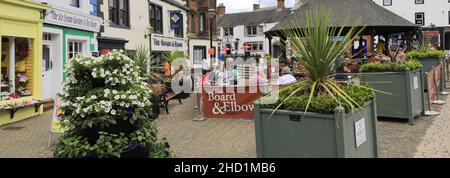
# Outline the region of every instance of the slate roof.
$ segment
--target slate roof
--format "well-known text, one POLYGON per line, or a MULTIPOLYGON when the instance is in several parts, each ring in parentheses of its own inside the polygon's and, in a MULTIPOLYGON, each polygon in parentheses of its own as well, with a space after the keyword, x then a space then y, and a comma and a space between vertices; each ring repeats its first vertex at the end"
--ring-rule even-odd
POLYGON ((272 7, 270 8, 266 8, 260 9, 256 11, 252 11, 239 13, 227 14, 218 17, 218 26, 221 27, 234 27, 242 25, 247 26, 254 26, 259 25, 265 23, 270 23, 279 22, 290 14, 290 8, 286 8, 278 11, 276 7, 272 7))
POLYGON ((390 11, 380 6, 371 0, 305 0, 304 4, 297 9, 288 17, 283 20, 268 32, 273 32, 288 28, 304 28, 307 21, 302 19, 307 19, 306 12, 309 11, 319 9, 323 7, 330 8, 334 15, 332 16, 339 20, 335 20, 337 26, 341 26, 344 21, 349 18, 348 23, 344 26, 351 26, 355 24, 355 21, 361 18, 361 25, 366 24, 367 28, 373 27, 379 30, 383 27, 390 30, 395 30, 392 28, 404 29, 417 27, 416 25, 390 11))

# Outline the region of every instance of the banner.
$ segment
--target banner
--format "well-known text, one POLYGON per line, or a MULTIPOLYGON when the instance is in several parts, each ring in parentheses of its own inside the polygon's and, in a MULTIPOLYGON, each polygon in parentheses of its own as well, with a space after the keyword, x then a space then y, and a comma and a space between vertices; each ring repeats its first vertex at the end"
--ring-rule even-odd
POLYGON ((63 113, 61 109, 60 108, 62 102, 60 97, 56 95, 54 103, 54 107, 52 119, 51 124, 51 132, 54 133, 64 133, 65 131, 61 126, 61 120, 60 120, 63 113))
POLYGON ((426 77, 428 88, 427 86, 428 98, 428 102, 429 104, 433 103, 433 101, 437 100, 437 95, 436 91, 437 87, 435 82, 436 80, 435 68, 428 73, 427 78, 426 77))
MULTIPOLYGON (((210 91, 206 91, 204 88, 202 95, 203 107, 203 111, 204 117, 209 118, 241 118, 252 119, 253 117, 254 106, 253 103, 262 96, 260 90, 255 90, 255 92, 251 92, 252 90, 247 86, 235 86, 237 87, 232 87, 232 91, 228 91, 227 92, 227 87, 216 87, 214 88, 218 90, 210 91)), ((208 90, 213 90, 214 87, 210 87, 208 90)))

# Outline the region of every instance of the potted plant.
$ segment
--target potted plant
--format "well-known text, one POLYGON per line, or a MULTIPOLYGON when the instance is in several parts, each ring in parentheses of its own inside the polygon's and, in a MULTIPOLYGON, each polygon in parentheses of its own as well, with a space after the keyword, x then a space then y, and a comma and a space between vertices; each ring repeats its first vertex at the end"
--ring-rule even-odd
MULTIPOLYGON (((445 75, 444 59, 445 53, 442 51, 428 48, 427 46, 423 45, 418 49, 407 53, 407 58, 411 60, 412 59, 417 59, 422 63, 423 67, 423 74, 421 75, 425 76, 425 73, 432 71, 433 67, 437 67, 439 64, 443 64, 441 66, 443 70, 441 77, 441 87, 440 89, 442 93, 446 88, 445 75)), ((427 80, 425 80, 425 86, 424 91, 427 92, 427 80)))
POLYGON ((424 82, 424 77, 422 71, 422 64, 416 60, 411 60, 401 63, 394 62, 382 63, 371 63, 363 65, 360 71, 360 79, 361 83, 366 84, 377 90, 385 92, 385 93, 376 92, 377 104, 377 114, 378 116, 395 118, 408 119, 410 124, 414 124, 414 118, 423 115, 425 111, 425 100, 423 92, 424 82))
POLYGON ((291 40, 291 45, 301 53, 303 59, 298 61, 302 68, 302 72, 306 74, 306 79, 292 85, 284 87, 280 90, 272 93, 255 103, 255 123, 257 156, 261 158, 300 157, 378 157, 378 152, 376 128, 376 108, 372 89, 368 86, 356 85, 341 86, 334 78, 332 69, 338 57, 348 49, 347 43, 355 40, 364 28, 350 27, 346 33, 343 32, 344 26, 332 28, 331 24, 335 24, 331 10, 323 10, 306 12, 308 16, 306 26, 300 29, 289 29, 281 30, 282 34, 291 40), (341 42, 332 39, 333 36, 345 36, 341 42))
POLYGON ((137 157, 141 158, 156 157, 170 157, 167 143, 157 137, 157 129, 150 120, 152 104, 150 100, 151 94, 147 84, 139 74, 139 68, 134 61, 121 52, 113 50, 113 52, 98 58, 86 57, 79 55, 69 61, 67 68, 68 79, 65 83, 64 91, 61 95, 62 103, 61 107, 63 114, 61 118, 62 126, 67 131, 59 140, 55 149, 54 156, 58 158, 88 158, 95 157, 102 158, 109 157, 122 158, 137 157))

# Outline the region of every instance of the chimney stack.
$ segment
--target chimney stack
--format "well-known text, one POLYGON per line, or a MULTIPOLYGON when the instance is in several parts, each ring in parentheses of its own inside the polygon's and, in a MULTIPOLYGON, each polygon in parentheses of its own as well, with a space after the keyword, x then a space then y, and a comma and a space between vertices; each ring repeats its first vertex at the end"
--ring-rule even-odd
POLYGON ((285 0, 277 0, 277 8, 278 10, 282 10, 285 9, 285 0))
POLYGON ((226 12, 226 8, 223 3, 220 3, 218 7, 217 8, 217 14, 220 16, 224 16, 226 12))
POLYGON ((260 4, 253 4, 253 10, 255 11, 260 9, 260 4))

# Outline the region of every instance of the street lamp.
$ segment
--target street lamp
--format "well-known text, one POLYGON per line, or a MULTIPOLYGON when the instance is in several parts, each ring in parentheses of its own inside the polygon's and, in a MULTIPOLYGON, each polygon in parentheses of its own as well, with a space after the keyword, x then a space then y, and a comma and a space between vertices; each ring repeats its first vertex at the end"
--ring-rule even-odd
MULTIPOLYGON (((208 10, 208 12, 210 19, 210 31, 209 29, 210 35, 210 49, 213 49, 213 22, 216 15, 216 13, 215 9, 212 8, 208 10)), ((213 62, 213 54, 210 54, 210 60, 211 68, 212 70, 213 62)))

